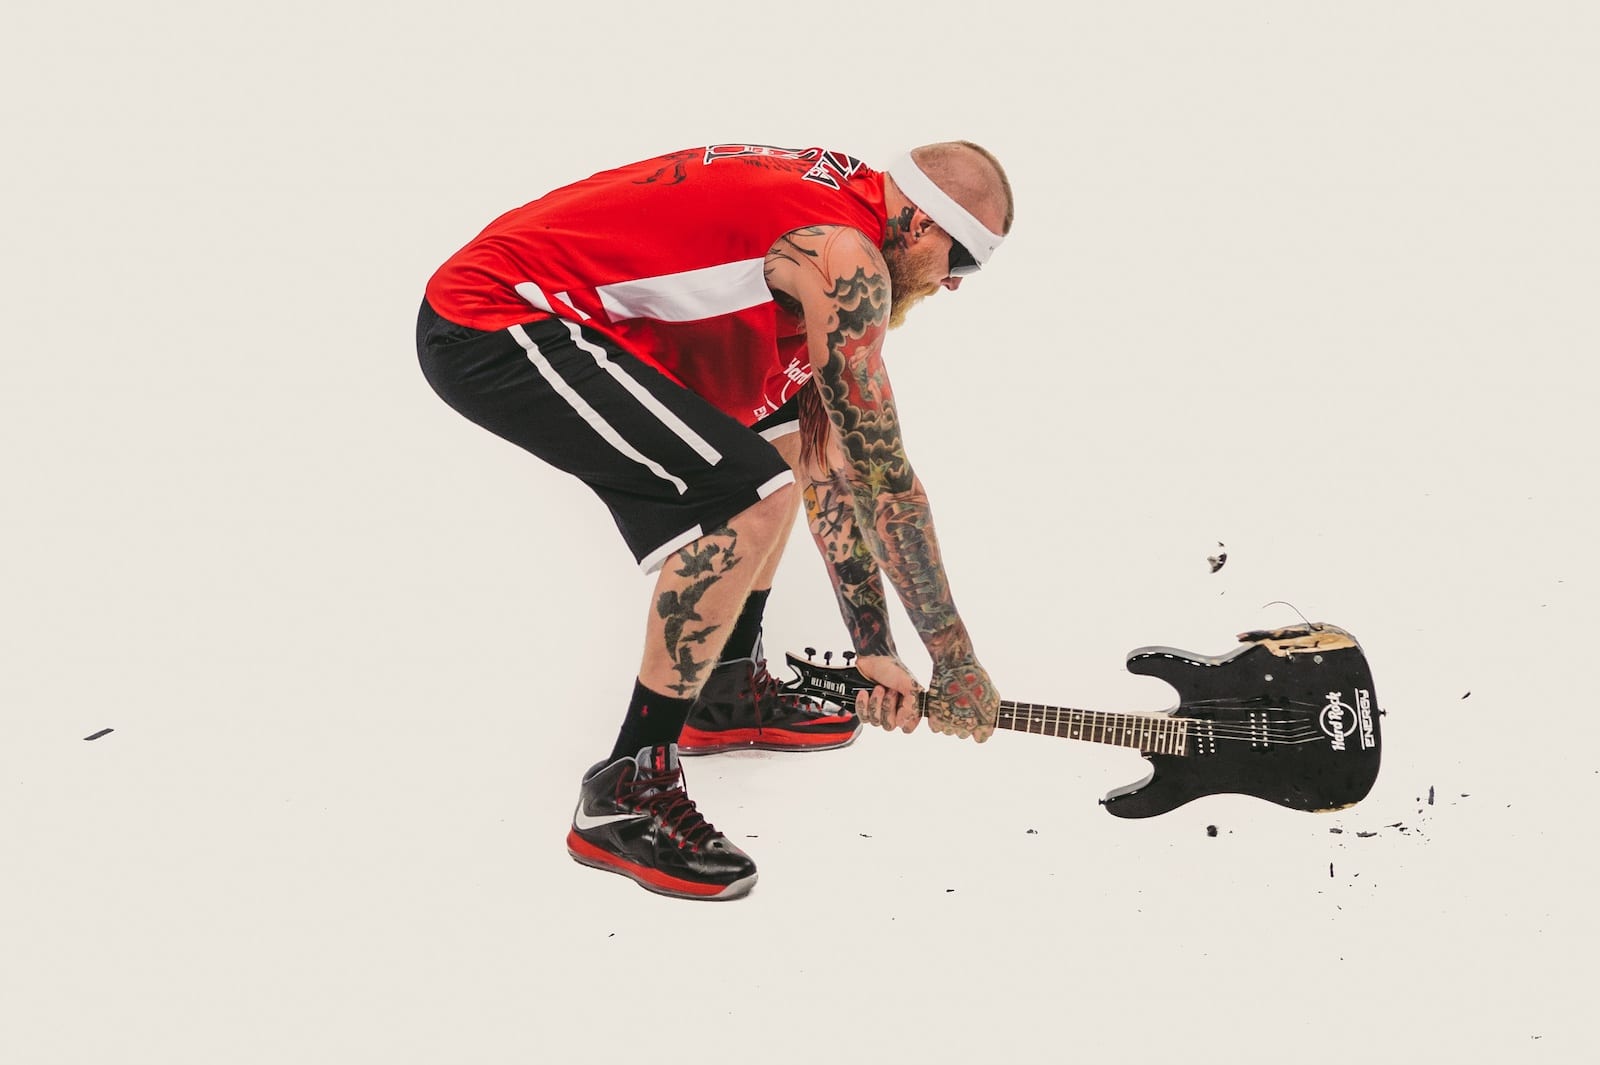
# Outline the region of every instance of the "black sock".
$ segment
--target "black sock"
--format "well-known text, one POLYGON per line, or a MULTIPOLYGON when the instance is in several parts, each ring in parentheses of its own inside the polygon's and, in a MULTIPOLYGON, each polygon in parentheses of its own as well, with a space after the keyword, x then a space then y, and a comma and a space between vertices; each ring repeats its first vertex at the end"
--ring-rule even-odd
POLYGON ((720 656, 719 662, 726 662, 753 657, 761 632, 765 607, 771 589, 750 592, 720 656))
POLYGON ((652 691, 636 680, 633 696, 610 759, 613 762, 622 757, 632 757, 645 747, 676 743, 694 700, 674 698, 652 691))

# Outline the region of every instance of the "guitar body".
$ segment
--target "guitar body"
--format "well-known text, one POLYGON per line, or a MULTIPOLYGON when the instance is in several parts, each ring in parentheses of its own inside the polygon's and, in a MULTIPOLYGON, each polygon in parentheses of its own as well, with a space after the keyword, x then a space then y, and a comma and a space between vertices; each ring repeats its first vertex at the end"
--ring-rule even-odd
POLYGON ((1144 753, 1152 771, 1145 780, 1110 792, 1102 802, 1110 813, 1131 819, 1159 815, 1205 795, 1227 793, 1250 795, 1295 810, 1326 811, 1343 808, 1364 799, 1376 780, 1381 757, 1380 712, 1366 658, 1351 634, 1334 626, 1321 624, 1242 634, 1243 646, 1222 657, 1199 656, 1165 647, 1140 648, 1128 654, 1128 671, 1164 680, 1179 693, 1179 705, 1168 714, 1188 721, 1183 754, 1144 753))

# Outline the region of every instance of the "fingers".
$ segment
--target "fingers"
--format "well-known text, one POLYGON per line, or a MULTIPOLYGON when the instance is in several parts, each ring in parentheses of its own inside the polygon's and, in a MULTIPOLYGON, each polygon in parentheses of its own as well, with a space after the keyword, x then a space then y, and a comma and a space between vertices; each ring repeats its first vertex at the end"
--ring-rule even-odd
POLYGON ((895 726, 894 709, 892 702, 886 705, 885 695, 890 691, 881 686, 877 686, 872 689, 858 692, 856 702, 856 714, 865 723, 892 731, 895 726))
POLYGON ((869 691, 865 690, 856 693, 856 714, 864 723, 884 728, 887 732, 897 730, 910 734, 922 720, 918 701, 913 694, 879 685, 869 691))
POLYGON ((898 703, 895 718, 897 727, 904 733, 909 734, 915 731, 920 723, 922 717, 919 702, 914 693, 908 693, 897 691, 893 693, 898 703))

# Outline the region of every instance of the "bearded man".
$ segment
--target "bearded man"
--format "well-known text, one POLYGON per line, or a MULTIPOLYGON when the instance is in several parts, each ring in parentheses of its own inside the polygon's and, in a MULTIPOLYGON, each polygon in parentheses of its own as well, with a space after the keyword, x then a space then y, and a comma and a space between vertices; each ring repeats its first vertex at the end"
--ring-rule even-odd
POLYGON ((907 458, 881 349, 885 335, 917 302, 942 288, 953 291, 988 261, 1013 223, 1011 186, 994 155, 968 141, 922 145, 880 171, 838 150, 723 144, 692 148, 596 174, 504 214, 448 260, 429 280, 416 331, 421 370, 440 397, 467 418, 589 485, 606 505, 640 568, 656 575, 641 665, 613 752, 583 774, 567 847, 577 862, 630 877, 648 890, 684 898, 727 899, 748 894, 757 876, 754 861, 708 822, 686 794, 678 758, 748 747, 812 752, 850 744, 863 722, 910 733, 925 710, 934 731, 983 741, 992 733, 999 699, 952 600, 925 493, 907 458), (877 686, 848 709, 804 700, 780 689, 767 670, 759 640, 767 600, 801 497, 862 671, 877 686), (900 660, 889 632, 883 576, 893 586, 933 662, 927 693, 900 660))

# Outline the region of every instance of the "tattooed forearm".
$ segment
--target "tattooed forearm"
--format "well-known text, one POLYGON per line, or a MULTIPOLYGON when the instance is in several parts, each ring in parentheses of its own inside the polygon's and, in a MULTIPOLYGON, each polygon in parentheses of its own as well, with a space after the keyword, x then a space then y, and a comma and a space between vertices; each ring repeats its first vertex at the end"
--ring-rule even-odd
POLYGON ((848 487, 837 474, 832 477, 813 479, 804 492, 803 497, 811 531, 827 566, 843 618, 858 654, 895 656, 896 652, 889 630, 885 596, 878 566, 871 548, 858 529, 855 508, 848 487))
POLYGON ((695 651, 719 626, 698 624, 704 620, 697 611, 699 601, 718 580, 736 566, 737 533, 725 526, 703 536, 679 552, 668 565, 676 565, 675 574, 689 582, 681 588, 663 593, 657 598, 656 611, 663 622, 665 647, 679 681, 668 686, 680 696, 687 696, 699 691, 701 674, 709 663, 709 655, 696 660, 695 651))
POLYGON ((908 251, 912 211, 887 220, 880 248, 858 231, 841 226, 795 232, 769 250, 767 279, 772 290, 789 292, 803 307, 803 322, 812 363, 814 387, 801 395, 801 463, 810 475, 802 479, 810 529, 825 558, 844 619, 860 654, 895 656, 889 636, 883 577, 891 583, 935 662, 926 704, 931 728, 983 739, 993 730, 999 700, 976 658, 967 631, 954 606, 926 496, 908 460, 880 347, 890 323, 918 294, 909 291, 897 312, 886 256, 902 256, 908 251))
POLYGON ((889 285, 887 277, 858 268, 850 277, 838 277, 828 295, 836 309, 826 337, 827 355, 815 378, 847 469, 839 471, 849 490, 852 511, 857 522, 855 542, 866 545, 893 584, 912 621, 936 660, 971 654, 965 628, 957 615, 945 575, 928 504, 909 463, 880 349, 889 313, 889 285))

